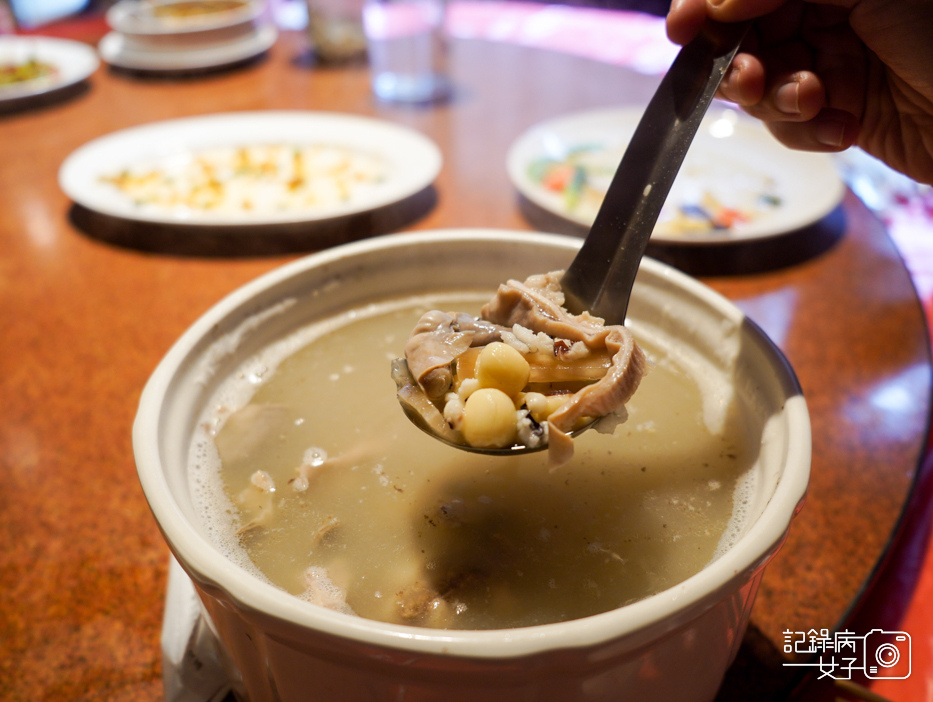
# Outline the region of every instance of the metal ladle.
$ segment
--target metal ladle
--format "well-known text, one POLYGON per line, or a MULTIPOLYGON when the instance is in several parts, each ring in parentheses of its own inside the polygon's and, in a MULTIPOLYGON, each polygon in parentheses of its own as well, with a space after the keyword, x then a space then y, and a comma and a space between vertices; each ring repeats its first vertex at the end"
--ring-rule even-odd
MULTIPOLYGON (((567 310, 575 314, 586 311, 605 320, 607 325, 623 325, 636 274, 662 207, 707 109, 748 28, 748 23, 725 24, 707 20, 699 35, 681 49, 648 105, 627 147, 594 221, 579 251, 565 272, 561 282, 567 310)), ((429 425, 419 413, 403 402, 401 407, 416 425, 439 440, 459 449, 489 455, 514 455, 542 450, 546 445, 534 447, 517 445, 501 448, 472 447, 451 440, 429 425)), ((401 388, 400 379, 408 369, 393 369, 393 376, 401 388)), ((598 420, 573 432, 573 437, 594 425, 598 420)))

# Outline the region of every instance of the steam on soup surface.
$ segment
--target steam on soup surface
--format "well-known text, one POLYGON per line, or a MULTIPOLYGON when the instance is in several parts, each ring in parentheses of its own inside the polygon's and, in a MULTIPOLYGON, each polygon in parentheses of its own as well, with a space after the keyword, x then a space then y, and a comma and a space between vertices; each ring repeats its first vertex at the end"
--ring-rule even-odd
POLYGON ((741 485, 756 452, 741 406, 731 408, 721 431, 707 428, 700 389, 673 355, 649 338, 638 338, 653 365, 628 405, 628 419, 610 435, 590 431, 579 437, 573 461, 549 472, 546 454, 490 458, 449 448, 412 426, 398 405, 388 367, 418 317, 432 307, 476 311, 488 297, 464 296, 388 302, 313 325, 266 355, 249 361, 219 392, 192 446, 192 486, 212 533, 229 556, 287 592, 323 606, 382 621, 443 628, 482 629, 527 626, 577 618, 610 610, 666 589, 699 571, 723 549, 737 526, 741 485))

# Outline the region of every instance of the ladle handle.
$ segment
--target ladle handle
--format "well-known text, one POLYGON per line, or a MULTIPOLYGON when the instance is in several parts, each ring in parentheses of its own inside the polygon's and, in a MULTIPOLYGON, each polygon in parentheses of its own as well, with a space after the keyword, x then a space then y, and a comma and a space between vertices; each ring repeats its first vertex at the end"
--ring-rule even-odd
POLYGON ((592 226, 579 252, 565 273, 562 283, 568 311, 579 313, 587 310, 611 324, 623 324, 636 273, 661 210, 690 145, 714 95, 746 32, 749 23, 724 24, 708 20, 700 34, 681 49, 648 105, 623 156, 592 226))

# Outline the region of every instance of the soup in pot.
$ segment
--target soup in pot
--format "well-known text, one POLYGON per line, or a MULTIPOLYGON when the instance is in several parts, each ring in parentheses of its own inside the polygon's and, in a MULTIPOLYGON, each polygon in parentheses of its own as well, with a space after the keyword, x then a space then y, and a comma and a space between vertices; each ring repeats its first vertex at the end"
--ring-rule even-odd
POLYGON ((692 372, 680 349, 668 348, 664 340, 634 332, 652 367, 627 405, 625 422, 577 437, 572 460, 551 471, 546 453, 492 458, 447 447, 413 426, 400 409, 388 369, 418 318, 435 306, 477 313, 489 295, 462 294, 387 301, 314 324, 245 363, 218 391, 192 444, 190 480, 195 498, 214 540, 232 559, 288 593, 323 607, 381 621, 438 628, 481 629, 521 627, 585 617, 629 604, 673 586, 696 573, 726 549, 742 527, 742 496, 757 454, 760 431, 736 397, 717 420, 711 420, 704 397, 713 381, 692 372))

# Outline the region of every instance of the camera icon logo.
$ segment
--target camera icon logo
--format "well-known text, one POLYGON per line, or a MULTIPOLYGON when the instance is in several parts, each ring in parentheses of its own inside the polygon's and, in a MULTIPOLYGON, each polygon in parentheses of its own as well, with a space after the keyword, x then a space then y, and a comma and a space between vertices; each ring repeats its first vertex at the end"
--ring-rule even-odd
POLYGON ((904 679, 910 676, 911 670, 911 638, 906 632, 898 631, 886 631, 878 629, 874 629, 864 635, 864 673, 868 679, 904 679))

